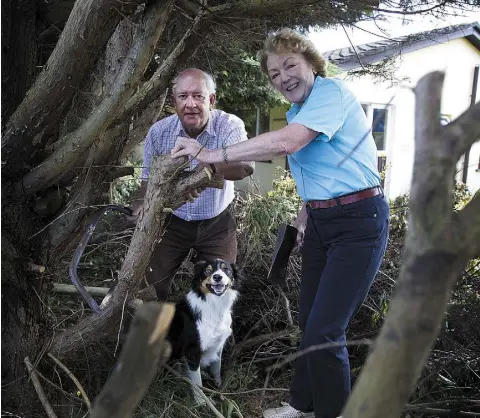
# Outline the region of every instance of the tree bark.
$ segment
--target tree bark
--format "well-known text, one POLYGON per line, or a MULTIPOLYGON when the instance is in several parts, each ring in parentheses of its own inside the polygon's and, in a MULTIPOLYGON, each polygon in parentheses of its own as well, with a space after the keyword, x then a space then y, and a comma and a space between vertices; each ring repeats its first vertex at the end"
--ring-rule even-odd
POLYGON ((129 118, 136 113, 144 109, 167 88, 169 82, 174 70, 181 62, 185 61, 196 47, 197 41, 192 35, 199 29, 203 14, 199 13, 185 33, 149 80, 141 85, 137 92, 133 95, 122 110, 117 116, 113 124, 119 123, 124 120, 129 118))
MULTIPOLYGON (((78 243, 79 237, 78 226, 82 225, 92 208, 105 202, 104 195, 110 187, 110 179, 109 172, 111 168, 120 164, 120 157, 128 136, 129 122, 125 121, 114 129, 109 130, 101 135, 99 139, 91 146, 85 159, 80 173, 72 190, 70 199, 55 223, 49 228, 49 239, 46 243, 45 247, 49 254, 50 263, 55 263, 71 253, 78 243)), ((120 22, 106 47, 105 57, 102 61, 104 76, 102 80, 103 88, 103 98, 115 93, 114 85, 116 74, 120 71, 126 60, 133 41, 134 33, 134 25, 129 19, 125 19, 120 22)))
POLYGON ((124 418, 131 418, 162 363, 167 360, 170 355, 170 346, 166 338, 169 326, 175 310, 174 305, 168 304, 162 305, 155 302, 150 302, 140 307, 136 313, 132 322, 130 330, 116 366, 112 374, 95 401, 91 414, 91 418, 107 418, 111 417, 124 418))
POLYGON ((25 163, 31 161, 34 138, 39 135, 37 142, 41 143, 42 132, 56 125, 67 109, 76 90, 82 83, 85 73, 93 66, 121 18, 132 13, 142 1, 119 2, 115 0, 87 0, 76 2, 54 51, 30 90, 23 101, 8 122, 2 136, 2 159, 8 164, 8 174, 14 176, 22 172, 25 168, 18 163, 25 163))
POLYGON ((2 410, 13 411, 27 411, 33 409, 38 402, 27 378, 27 372, 24 362, 25 357, 34 355, 38 350, 44 330, 41 325, 40 319, 43 313, 43 308, 40 302, 41 288, 41 281, 27 275, 25 268, 24 249, 13 241, 13 236, 2 226, 1 264, 2 294, 1 314, 2 332, 2 380, 2 410))
POLYGON ((161 118, 162 112, 167 96, 169 90, 167 87, 159 96, 159 97, 150 103, 143 111, 139 117, 135 119, 133 129, 130 130, 127 142, 122 152, 122 159, 127 158, 134 148, 144 140, 149 129, 155 122, 161 118))
POLYGON ((52 184, 60 175, 73 166, 75 161, 83 154, 108 127, 135 90, 153 54, 154 48, 168 21, 168 17, 173 6, 173 0, 166 0, 162 2, 155 2, 145 10, 144 19, 138 24, 136 37, 125 62, 112 85, 113 93, 105 98, 94 113, 83 123, 81 127, 61 140, 62 144, 57 151, 23 177, 21 181, 16 184, 16 195, 19 196, 32 194, 52 184))
POLYGON ((2 82, 1 80, 2 90, 1 94, 2 108, 1 113, 3 124, 11 115, 24 98, 25 94, 30 87, 34 80, 37 48, 36 31, 36 23, 35 0, 7 0, 2 2, 1 22, 2 26, 2 82))
POLYGON ((458 158, 480 133, 480 104, 445 127, 441 126, 439 120, 441 95, 444 77, 444 73, 434 72, 422 78, 415 89, 416 105, 415 160, 410 201, 409 222, 400 276, 386 319, 372 351, 350 397, 343 414, 344 418, 372 418, 399 417, 413 389, 438 334, 453 287, 470 259, 480 254, 480 198, 478 194, 463 210, 455 215, 452 209, 452 196, 454 173, 458 158))

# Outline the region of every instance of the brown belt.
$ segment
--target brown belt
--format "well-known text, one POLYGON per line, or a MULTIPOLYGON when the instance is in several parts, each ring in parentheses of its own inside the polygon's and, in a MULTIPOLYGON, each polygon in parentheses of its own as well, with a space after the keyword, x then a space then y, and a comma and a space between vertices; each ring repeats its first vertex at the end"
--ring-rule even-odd
POLYGON ((327 200, 312 200, 307 202, 307 206, 309 206, 313 209, 322 209, 334 207, 341 205, 351 204, 362 200, 376 196, 383 193, 382 188, 378 187, 368 189, 364 190, 354 193, 327 200))

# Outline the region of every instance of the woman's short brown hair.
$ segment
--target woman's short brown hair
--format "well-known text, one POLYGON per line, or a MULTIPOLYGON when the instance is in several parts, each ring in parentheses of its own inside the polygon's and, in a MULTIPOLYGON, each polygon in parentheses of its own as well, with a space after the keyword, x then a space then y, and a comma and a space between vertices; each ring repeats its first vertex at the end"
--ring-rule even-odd
POLYGON ((287 28, 283 28, 269 36, 264 42, 264 47, 257 53, 257 58, 260 62, 261 69, 268 77, 267 61, 269 53, 281 54, 290 52, 302 54, 307 62, 308 62, 312 65, 315 72, 322 77, 326 77, 326 61, 317 50, 313 42, 291 29, 287 28))

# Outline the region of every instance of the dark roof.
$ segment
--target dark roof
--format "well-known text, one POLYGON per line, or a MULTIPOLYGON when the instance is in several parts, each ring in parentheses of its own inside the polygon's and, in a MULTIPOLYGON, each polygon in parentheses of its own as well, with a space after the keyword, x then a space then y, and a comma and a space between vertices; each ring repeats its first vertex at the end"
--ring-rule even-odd
POLYGON ((465 38, 473 44, 476 48, 480 50, 480 25, 477 21, 473 23, 450 26, 392 39, 388 39, 356 46, 354 51, 352 46, 338 49, 326 52, 323 55, 327 60, 335 64, 344 70, 348 70, 356 68, 360 66, 359 59, 362 64, 370 64, 380 61, 384 58, 413 51, 438 44, 443 43, 459 38, 465 38))

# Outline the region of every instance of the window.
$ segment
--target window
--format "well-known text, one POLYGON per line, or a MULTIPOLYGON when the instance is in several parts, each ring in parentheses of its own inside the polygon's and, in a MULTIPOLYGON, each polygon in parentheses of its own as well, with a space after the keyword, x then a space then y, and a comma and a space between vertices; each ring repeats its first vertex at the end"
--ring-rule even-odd
POLYGON ((372 133, 377 149, 377 167, 382 176, 382 187, 384 182, 385 172, 387 165, 387 156, 386 152, 391 111, 391 107, 385 105, 366 103, 361 103, 362 107, 372 127, 372 133))
POLYGON ((387 117, 388 109, 373 108, 372 130, 372 134, 376 144, 378 151, 385 151, 386 147, 386 135, 387 117))
POLYGON ((379 155, 387 155, 385 154, 387 143, 388 131, 391 108, 384 105, 380 105, 368 103, 361 103, 362 107, 367 117, 371 124, 372 128, 372 135, 375 141, 379 155))

